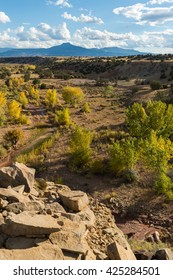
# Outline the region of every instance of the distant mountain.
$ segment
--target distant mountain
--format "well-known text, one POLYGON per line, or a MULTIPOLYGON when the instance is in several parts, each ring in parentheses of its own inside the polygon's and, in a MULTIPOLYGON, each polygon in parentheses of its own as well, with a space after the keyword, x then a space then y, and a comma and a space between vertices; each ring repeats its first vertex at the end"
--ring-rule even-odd
POLYGON ((145 54, 135 50, 118 48, 116 47, 101 48, 101 49, 94 48, 90 48, 90 49, 72 45, 73 44, 67 43, 63 43, 63 44, 56 46, 48 48, 37 48, 33 49, 33 48, 28 49, 10 48, 0 48, 0 57, 17 57, 38 56, 123 56, 138 55, 145 54))

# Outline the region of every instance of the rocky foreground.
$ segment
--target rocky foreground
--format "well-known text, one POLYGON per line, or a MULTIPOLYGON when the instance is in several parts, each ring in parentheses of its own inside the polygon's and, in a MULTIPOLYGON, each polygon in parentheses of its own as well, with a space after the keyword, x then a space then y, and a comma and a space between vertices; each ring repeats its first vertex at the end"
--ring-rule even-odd
MULTIPOLYGON (((13 166, 0 168, 0 260, 136 260, 136 255, 131 249, 122 231, 117 227, 109 209, 105 205, 94 200, 88 197, 87 194, 81 191, 72 191, 68 186, 47 182, 43 179, 39 178, 35 178, 35 170, 27 167, 19 163, 15 163, 13 166)), ((157 259, 173 259, 173 254, 170 249, 163 249, 155 253, 151 258, 157 259)))

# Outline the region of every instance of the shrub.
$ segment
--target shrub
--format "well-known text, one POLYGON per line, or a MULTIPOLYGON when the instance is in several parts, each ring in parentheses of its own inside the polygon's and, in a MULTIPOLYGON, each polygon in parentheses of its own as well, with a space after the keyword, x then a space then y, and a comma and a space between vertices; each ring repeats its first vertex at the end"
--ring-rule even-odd
POLYGON ((157 90, 161 88, 161 83, 158 81, 154 81, 156 80, 150 82, 150 86, 152 90, 157 90))
POLYGON ((4 146, 0 145, 0 158, 2 158, 6 156, 7 155, 7 151, 4 146))
POLYGON ((65 110, 57 110, 55 113, 54 119, 54 123, 60 125, 65 125, 67 126, 71 124, 70 116, 68 108, 63 109, 65 110))
POLYGON ((20 116, 21 112, 21 104, 15 100, 12 100, 8 105, 8 111, 10 118, 14 121, 18 120, 20 116))
POLYGON ((83 92, 81 88, 77 87, 75 87, 67 86, 63 88, 62 92, 62 96, 64 100, 67 104, 76 105, 74 104, 79 103, 83 100, 84 96, 83 92))
POLYGON ((156 190, 159 194, 163 194, 167 196, 168 198, 173 199, 173 183, 170 178, 166 173, 162 172, 160 173, 159 173, 156 180, 154 184, 156 190))
POLYGON ((25 94, 25 92, 20 92, 19 95, 18 100, 22 105, 25 109, 26 108, 28 104, 28 100, 25 94))
POLYGON ((90 146, 92 141, 93 135, 89 130, 83 129, 81 127, 77 127, 72 135, 70 144, 71 156, 70 163, 72 168, 82 168, 88 166, 89 163, 91 158, 91 148, 90 146))
POLYGON ((5 148, 6 149, 15 148, 20 139, 23 137, 23 133, 22 130, 17 129, 14 129, 7 131, 4 136, 3 138, 4 144, 3 144, 5 148))
POLYGON ((133 168, 133 167, 137 160, 135 148, 133 141, 127 140, 123 141, 117 141, 110 146, 110 167, 111 171, 112 171, 118 175, 121 175, 124 170, 133 168))
POLYGON ((57 105, 58 99, 56 90, 48 89, 46 94, 45 101, 47 107, 49 108, 53 108, 57 105))
POLYGON ((91 111, 90 107, 89 106, 88 102, 85 102, 83 106, 82 112, 83 111, 85 113, 90 113, 91 111))

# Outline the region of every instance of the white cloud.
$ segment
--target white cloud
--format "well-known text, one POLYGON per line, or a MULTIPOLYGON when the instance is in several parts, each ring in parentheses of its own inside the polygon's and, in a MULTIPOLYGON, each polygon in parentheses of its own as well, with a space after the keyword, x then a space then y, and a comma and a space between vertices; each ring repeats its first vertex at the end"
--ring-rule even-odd
POLYGON ((164 24, 164 23, 169 21, 173 21, 173 6, 167 7, 158 7, 150 8, 146 6, 146 4, 139 3, 131 6, 115 8, 113 11, 114 13, 118 15, 121 14, 128 18, 133 18, 136 22, 136 24, 145 25, 143 24, 148 24, 152 26, 154 26, 160 24, 164 24))
POLYGON ((126 41, 131 38, 131 33, 127 33, 123 34, 113 33, 106 30, 102 31, 96 29, 92 29, 87 27, 85 27, 80 30, 79 29, 77 30, 76 31, 74 35, 74 40, 76 40, 76 42, 81 42, 82 45, 86 47, 97 47, 99 48, 112 46, 123 47, 127 47, 127 43, 126 41))
POLYGON ((5 23, 10 22, 10 18, 3 12, 0 12, 0 23, 5 23))
POLYGON ((154 5, 157 4, 171 3, 173 3, 173 0, 150 0, 149 3, 150 4, 154 5))
POLYGON ((104 23, 102 19, 91 15, 87 15, 81 14, 79 17, 73 16, 70 14, 66 12, 65 11, 62 15, 63 18, 74 21, 74 22, 78 22, 93 23, 102 24, 104 23))
POLYGON ((53 4, 53 5, 67 8, 71 8, 72 7, 72 3, 71 5, 68 0, 59 0, 55 1, 55 2, 51 0, 47 0, 47 4, 53 4))
POLYGON ((89 48, 94 47, 100 48, 107 47, 118 47, 134 49, 141 51, 148 52, 155 52, 159 53, 160 52, 165 53, 166 51, 173 54, 173 29, 167 29, 163 31, 157 32, 144 32, 139 35, 137 35, 131 32, 127 33, 116 33, 110 32, 106 30, 102 31, 96 29, 92 29, 87 27, 81 29, 76 31, 72 39, 74 44, 89 48))
POLYGON ((22 48, 31 47, 47 47, 57 45, 63 42, 68 41, 70 40, 71 36, 66 24, 67 23, 63 23, 56 27, 52 27, 46 23, 40 23, 38 26, 34 27, 30 27, 29 29, 23 26, 21 26, 13 30, 8 28, 8 29, 0 33, 1 48, 2 47, 18 47, 22 48))

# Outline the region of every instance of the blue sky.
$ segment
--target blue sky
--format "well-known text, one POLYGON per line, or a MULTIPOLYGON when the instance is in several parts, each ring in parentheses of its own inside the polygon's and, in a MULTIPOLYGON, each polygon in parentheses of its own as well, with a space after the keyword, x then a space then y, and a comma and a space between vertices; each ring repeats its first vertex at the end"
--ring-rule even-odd
POLYGON ((113 46, 125 48, 132 48, 141 51, 145 51, 160 53, 173 53, 173 0, 150 0, 146 1, 140 0, 130 0, 128 1, 116 0, 40 0, 0 0, 0 47, 16 47, 25 48, 32 47, 36 48, 41 47, 51 47, 66 42, 85 47, 95 47, 99 48, 104 47, 111 47, 113 46))

